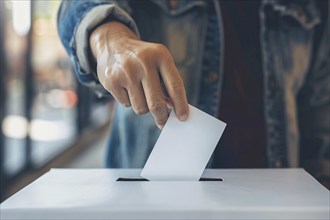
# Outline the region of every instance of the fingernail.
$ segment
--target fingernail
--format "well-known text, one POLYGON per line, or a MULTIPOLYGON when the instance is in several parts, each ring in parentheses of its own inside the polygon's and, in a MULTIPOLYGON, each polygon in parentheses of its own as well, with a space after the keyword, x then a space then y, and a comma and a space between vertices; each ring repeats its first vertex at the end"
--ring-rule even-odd
POLYGON ((156 124, 159 129, 163 129, 164 125, 162 125, 156 124))
POLYGON ((188 115, 189 114, 185 113, 180 116, 179 117, 180 120, 183 121, 187 120, 188 116, 188 115))
POLYGON ((167 104, 167 108, 169 109, 173 109, 173 106, 168 103, 167 104))

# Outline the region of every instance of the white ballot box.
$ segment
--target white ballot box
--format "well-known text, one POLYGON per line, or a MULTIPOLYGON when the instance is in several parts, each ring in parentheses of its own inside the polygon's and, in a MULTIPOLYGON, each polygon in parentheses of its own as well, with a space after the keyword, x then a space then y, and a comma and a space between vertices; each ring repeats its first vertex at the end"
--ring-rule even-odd
POLYGON ((145 219, 329 219, 329 191, 321 185, 311 176, 302 169, 248 169, 206 170, 202 177, 215 178, 214 181, 116 181, 121 177, 138 177, 142 170, 116 169, 53 169, 5 201, 1 205, 1 220, 10 219, 145 219), (218 181, 220 177, 224 181, 218 181))

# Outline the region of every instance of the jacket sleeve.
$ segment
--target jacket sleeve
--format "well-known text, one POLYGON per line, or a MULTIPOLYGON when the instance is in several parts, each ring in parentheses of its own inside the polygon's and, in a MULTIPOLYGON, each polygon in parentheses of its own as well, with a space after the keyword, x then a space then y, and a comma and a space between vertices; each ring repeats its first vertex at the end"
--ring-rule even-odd
POLYGON ((299 110, 300 132, 301 136, 300 140, 301 144, 302 166, 315 177, 319 179, 330 179, 330 46, 329 41, 330 37, 329 30, 329 7, 328 12, 322 26, 324 27, 320 34, 316 33, 315 37, 319 36, 321 37, 316 38, 319 42, 315 48, 313 62, 305 85, 299 96, 299 110))
POLYGON ((109 94, 100 83, 97 77, 96 70, 96 65, 91 57, 91 53, 89 45, 89 37, 93 30, 99 26, 111 20, 115 20, 121 22, 126 25, 139 36, 136 24, 130 16, 130 8, 128 2, 124 0, 120 1, 100 0, 89 1, 75 0, 63 0, 58 13, 58 32, 61 40, 73 64, 75 72, 79 81, 94 90, 98 96, 110 95, 109 94))

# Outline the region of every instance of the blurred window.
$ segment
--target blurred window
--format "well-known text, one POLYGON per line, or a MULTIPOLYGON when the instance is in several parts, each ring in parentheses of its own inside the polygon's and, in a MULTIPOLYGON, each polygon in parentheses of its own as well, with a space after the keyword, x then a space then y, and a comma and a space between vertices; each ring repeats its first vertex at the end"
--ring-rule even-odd
POLYGON ((6 0, 8 1, 0 1, 0 15, 1 19, 0 34, 1 75, 0 80, 1 91, 0 102, 0 203, 5 197, 6 191, 16 178, 28 171, 38 169, 73 145, 79 138, 85 129, 93 129, 108 123, 111 113, 109 105, 105 105, 106 99, 98 99, 93 92, 78 83, 73 73, 71 64, 57 34, 57 12, 61 1, 6 0))
POLYGON ((4 135, 4 172, 10 177, 29 167, 39 167, 67 148, 75 140, 77 132, 76 123, 77 114, 76 107, 78 100, 76 89, 76 81, 71 71, 71 67, 64 49, 57 35, 56 18, 60 1, 27 1, 5 1, 6 22, 4 27, 5 51, 7 63, 5 82, 6 88, 6 102, 5 117, 1 124, 2 131, 4 135))

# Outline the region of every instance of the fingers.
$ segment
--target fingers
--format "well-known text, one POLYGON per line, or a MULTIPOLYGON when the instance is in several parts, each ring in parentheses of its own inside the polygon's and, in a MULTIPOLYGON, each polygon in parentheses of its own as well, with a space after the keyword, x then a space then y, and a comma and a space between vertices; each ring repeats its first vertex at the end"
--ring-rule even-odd
POLYGON ((162 59, 162 61, 159 65, 160 71, 167 91, 169 95, 176 115, 179 120, 184 121, 188 118, 189 114, 189 109, 184 86, 183 82, 170 54, 169 56, 168 54, 167 58, 162 59))
POLYGON ((121 88, 117 89, 112 89, 111 92, 110 92, 115 99, 124 106, 127 107, 131 106, 130 99, 129 99, 127 90, 124 88, 121 88))
POLYGON ((109 91, 112 96, 121 104, 126 107, 132 106, 131 105, 130 100, 128 96, 128 92, 127 91, 123 85, 123 81, 124 81, 121 75, 121 72, 115 73, 110 73, 108 69, 103 67, 104 65, 100 67, 98 67, 98 73, 99 79, 104 88, 109 91), (105 73, 101 73, 102 69, 101 68, 103 68, 105 73))
POLYGON ((164 96, 163 91, 160 84, 160 80, 156 71, 153 71, 145 74, 149 77, 144 77, 146 78, 142 80, 142 84, 144 89, 146 99, 149 110, 153 116, 156 124, 159 128, 163 128, 168 118, 168 115, 166 102, 164 96))
POLYGON ((134 112, 139 115, 145 114, 149 111, 146 100, 144 92, 141 83, 135 83, 137 84, 132 84, 128 87, 127 88, 129 99, 134 112))
POLYGON ((184 84, 169 52, 163 45, 150 43, 135 40, 120 46, 118 52, 111 54, 112 50, 107 50, 108 54, 104 57, 102 56, 98 58, 98 67, 97 72, 101 83, 113 96, 118 102, 125 106, 132 106, 133 111, 137 114, 144 114, 150 111, 153 116, 158 127, 163 127, 168 118, 167 105, 172 106, 176 115, 179 120, 183 121, 187 119, 189 114, 189 109, 184 84), (169 98, 165 99, 164 92, 159 78, 158 71, 160 72, 169 98), (131 48, 134 48, 133 52, 131 48))

